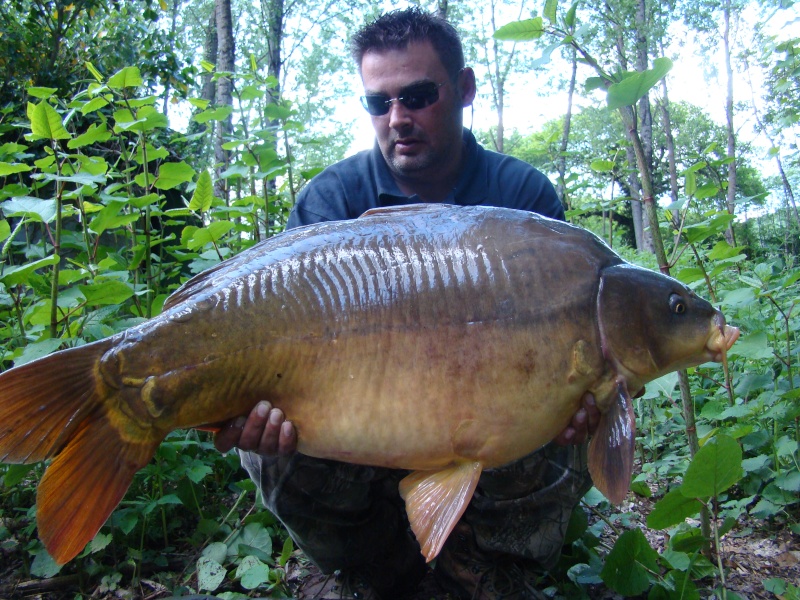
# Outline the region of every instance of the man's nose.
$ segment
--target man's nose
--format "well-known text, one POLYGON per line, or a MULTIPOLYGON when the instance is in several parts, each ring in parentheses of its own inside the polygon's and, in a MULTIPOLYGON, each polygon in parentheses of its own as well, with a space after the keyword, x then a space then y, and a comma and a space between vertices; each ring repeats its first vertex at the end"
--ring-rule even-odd
POLYGON ((389 126, 394 129, 399 129, 407 127, 412 121, 410 113, 412 112, 407 108, 399 100, 393 100, 390 105, 389 110, 389 126))

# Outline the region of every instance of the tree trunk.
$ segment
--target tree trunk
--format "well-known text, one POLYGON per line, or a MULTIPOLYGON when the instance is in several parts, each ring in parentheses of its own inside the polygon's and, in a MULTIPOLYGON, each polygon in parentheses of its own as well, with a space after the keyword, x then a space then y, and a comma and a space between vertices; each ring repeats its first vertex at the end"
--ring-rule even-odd
MULTIPOLYGON (((216 21, 216 10, 214 10, 210 17, 206 32, 203 56, 205 62, 215 65, 217 64, 218 47, 218 43, 216 21)), ((215 102, 216 94, 216 82, 214 81, 213 74, 204 71, 201 77, 202 85, 201 94, 201 98, 211 103, 215 102)))
MULTIPOLYGON (((646 168, 650 174, 653 169, 653 139, 651 106, 648 92, 639 100, 637 113, 638 121, 638 131, 642 146, 646 168)), ((636 32, 636 70, 640 72, 646 71, 649 65, 648 20, 646 5, 646 0, 638 0, 635 14, 636 32)), ((657 220, 654 224, 649 217, 649 211, 641 211, 640 217, 642 221, 642 246, 638 249, 653 253, 654 249, 652 233, 652 228, 658 226, 657 220)))
MULTIPOLYGON (((734 99, 733 94, 733 73, 731 59, 730 36, 731 0, 725 0, 723 9, 724 19, 724 32, 723 36, 727 85, 726 110, 727 144, 727 156, 730 161, 727 166, 728 172, 728 186, 726 200, 728 212, 733 215, 735 211, 736 176, 735 151, 735 134, 733 122, 734 99)), ((731 222, 725 234, 726 239, 731 246, 735 246, 736 242, 733 227, 731 222)))
MULTIPOLYGON (((172 5, 171 14, 171 25, 169 39, 169 48, 170 54, 174 51, 176 26, 177 26, 177 17, 181 0, 174 0, 172 5)), ((171 88, 169 76, 167 77, 164 83, 163 100, 163 108, 162 112, 166 115, 168 110, 168 105, 171 88)))
MULTIPOLYGON (((674 138, 671 125, 671 119, 668 95, 668 88, 665 77, 661 82, 663 98, 660 104, 666 141, 669 177, 671 203, 675 205, 678 201, 679 188, 678 183, 674 138)), ((673 209, 672 214, 672 222, 673 226, 676 230, 680 228, 680 222, 679 211, 673 209)))
MULTIPOLYGON (((217 71, 232 73, 235 69, 235 51, 232 25, 231 0, 215 0, 216 25, 218 44, 218 50, 217 71)), ((215 153, 216 171, 215 194, 229 203, 229 196, 228 181, 221 178, 220 174, 230 166, 230 153, 221 146, 231 137, 232 129, 232 116, 219 123, 215 140, 215 153)), ((230 76, 223 76, 218 78, 216 92, 216 104, 220 106, 226 105, 233 106, 232 89, 232 81, 230 76)))
POLYGON ((562 135, 556 165, 559 176, 556 189, 559 198, 566 211, 570 209, 570 204, 566 188, 566 154, 568 147, 571 123, 571 118, 574 94, 576 85, 577 69, 577 52, 574 47, 570 47, 571 55, 571 74, 568 92, 567 109, 564 119, 562 131, 562 135))

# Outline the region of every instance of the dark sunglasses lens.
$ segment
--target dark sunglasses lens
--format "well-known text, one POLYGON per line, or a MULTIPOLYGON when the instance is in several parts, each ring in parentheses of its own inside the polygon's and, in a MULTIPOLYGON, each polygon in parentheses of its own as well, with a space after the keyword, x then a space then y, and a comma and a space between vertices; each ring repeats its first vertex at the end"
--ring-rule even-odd
POLYGON ((403 105, 410 110, 419 110, 428 106, 436 102, 439 97, 438 86, 434 83, 420 85, 408 90, 403 94, 399 98, 403 105))
POLYGON ((361 97, 362 104, 370 115, 377 116, 385 115, 389 111, 390 103, 389 97, 384 95, 367 95, 361 97))

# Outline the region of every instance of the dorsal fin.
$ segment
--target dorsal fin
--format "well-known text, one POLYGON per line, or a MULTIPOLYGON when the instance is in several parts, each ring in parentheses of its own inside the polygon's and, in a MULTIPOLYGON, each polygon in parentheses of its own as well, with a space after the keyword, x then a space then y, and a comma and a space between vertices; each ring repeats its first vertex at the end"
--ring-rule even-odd
POLYGON ((418 204, 413 204, 373 208, 364 212, 359 218, 379 216, 385 216, 393 214, 402 214, 428 212, 434 212, 448 210, 455 208, 455 205, 436 203, 420 203, 418 204))

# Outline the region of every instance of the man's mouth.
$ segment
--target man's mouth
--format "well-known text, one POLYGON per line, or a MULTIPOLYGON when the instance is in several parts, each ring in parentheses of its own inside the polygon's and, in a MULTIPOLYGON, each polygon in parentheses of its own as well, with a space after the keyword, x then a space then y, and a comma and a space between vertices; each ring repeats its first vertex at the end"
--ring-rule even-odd
POLYGON ((401 138, 394 141, 394 146, 395 150, 402 153, 406 151, 412 150, 419 146, 423 142, 416 138, 401 138))

